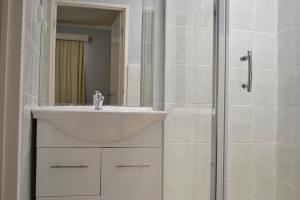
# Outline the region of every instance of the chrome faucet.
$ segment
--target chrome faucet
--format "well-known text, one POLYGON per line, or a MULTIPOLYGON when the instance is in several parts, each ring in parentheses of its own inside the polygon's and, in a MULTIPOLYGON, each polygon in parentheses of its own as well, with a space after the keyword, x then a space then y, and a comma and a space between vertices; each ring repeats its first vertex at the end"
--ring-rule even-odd
POLYGON ((102 106, 104 101, 104 97, 101 92, 96 90, 93 96, 93 104, 95 109, 98 110, 102 110, 102 106))

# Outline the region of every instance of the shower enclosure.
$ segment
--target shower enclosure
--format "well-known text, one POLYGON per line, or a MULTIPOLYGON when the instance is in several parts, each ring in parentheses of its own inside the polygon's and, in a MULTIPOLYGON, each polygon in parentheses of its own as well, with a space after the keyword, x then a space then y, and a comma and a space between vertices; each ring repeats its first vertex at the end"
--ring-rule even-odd
POLYGON ((169 114, 165 124, 164 161, 164 200, 299 200, 300 196, 300 73, 300 1, 295 0, 166 0, 166 53, 164 105, 169 114))

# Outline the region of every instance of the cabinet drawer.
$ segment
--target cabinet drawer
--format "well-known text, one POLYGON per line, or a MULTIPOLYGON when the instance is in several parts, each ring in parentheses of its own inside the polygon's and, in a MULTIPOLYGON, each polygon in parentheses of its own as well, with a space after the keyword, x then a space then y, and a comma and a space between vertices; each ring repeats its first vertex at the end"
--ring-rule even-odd
POLYGON ((117 149, 102 149, 102 158, 101 195, 102 199, 107 200, 161 200, 161 172, 162 168, 161 163, 161 148, 124 148, 120 149, 116 148, 117 149))
POLYGON ((88 197, 82 196, 77 196, 72 197, 41 197, 36 199, 39 200, 100 200, 100 196, 94 196, 96 197, 90 196, 86 196, 88 197))
POLYGON ((100 195, 100 182, 101 150, 96 148, 95 149, 75 148, 39 148, 37 151, 37 186, 36 195, 39 197, 64 196, 74 196, 78 195, 85 196, 96 196, 100 195))

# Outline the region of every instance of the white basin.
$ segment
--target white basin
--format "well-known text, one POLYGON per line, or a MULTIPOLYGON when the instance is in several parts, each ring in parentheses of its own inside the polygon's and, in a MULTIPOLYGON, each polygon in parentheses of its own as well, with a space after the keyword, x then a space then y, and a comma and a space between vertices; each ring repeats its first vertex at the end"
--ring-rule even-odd
POLYGON ((115 142, 130 138, 136 135, 148 127, 157 122, 165 120, 166 112, 160 111, 154 111, 150 108, 130 107, 120 107, 104 106, 102 110, 96 110, 91 106, 48 106, 46 107, 37 107, 32 110, 33 117, 39 120, 44 120, 64 134, 80 139, 93 142, 115 142))

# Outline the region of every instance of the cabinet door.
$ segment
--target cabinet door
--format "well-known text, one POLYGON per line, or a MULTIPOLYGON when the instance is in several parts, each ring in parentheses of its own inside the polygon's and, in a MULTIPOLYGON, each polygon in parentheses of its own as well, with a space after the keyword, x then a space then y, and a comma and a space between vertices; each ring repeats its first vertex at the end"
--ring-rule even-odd
POLYGON ((117 148, 113 149, 107 148, 109 149, 103 149, 102 154, 102 158, 101 193, 101 199, 104 200, 161 200, 161 173, 162 169, 161 152, 161 148, 117 148))
POLYGON ((100 196, 100 180, 101 158, 101 149, 93 148, 95 149, 75 148, 39 148, 37 151, 37 180, 36 193, 37 197, 66 196, 100 196))

